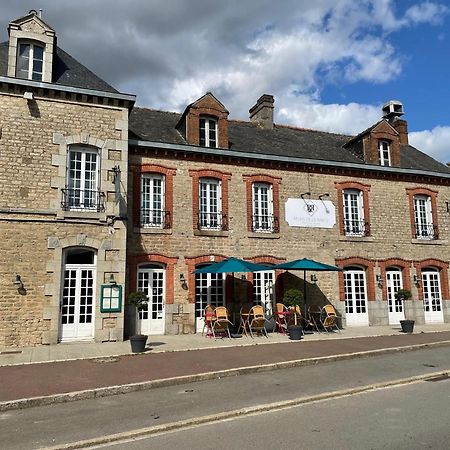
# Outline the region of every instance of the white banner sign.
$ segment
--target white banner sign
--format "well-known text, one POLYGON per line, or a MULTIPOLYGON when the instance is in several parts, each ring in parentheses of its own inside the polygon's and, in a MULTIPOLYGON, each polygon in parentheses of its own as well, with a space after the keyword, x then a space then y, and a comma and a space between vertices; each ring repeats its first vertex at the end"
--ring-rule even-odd
POLYGON ((336 224, 335 207, 331 201, 313 200, 307 199, 289 198, 285 205, 285 217, 288 224, 293 227, 324 228, 331 228, 336 224))

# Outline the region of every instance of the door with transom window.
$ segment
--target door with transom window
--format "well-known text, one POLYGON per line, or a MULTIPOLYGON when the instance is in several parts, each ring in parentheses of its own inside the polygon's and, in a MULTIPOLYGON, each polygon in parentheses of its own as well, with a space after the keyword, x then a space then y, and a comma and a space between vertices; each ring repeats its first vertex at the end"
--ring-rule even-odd
POLYGON ((439 323, 444 322, 441 295, 441 291, 439 275, 439 271, 434 269, 427 269, 422 271, 423 302, 424 308, 425 323, 439 323))
MULTIPOLYGON (((204 325, 204 311, 207 305, 210 305, 214 307, 221 306, 225 306, 225 273, 202 273, 200 274, 195 274, 195 305, 196 327, 196 332, 202 332, 204 325)), ((201 264, 195 268, 202 268, 201 264)))
POLYGON ((93 250, 85 249, 69 249, 64 254, 64 260, 62 287, 62 292, 60 302, 60 316, 59 341, 91 340, 94 336, 95 287, 96 265, 96 255, 93 250))
POLYGON ((164 334, 165 330, 165 268, 156 264, 145 264, 138 267, 137 278, 137 290, 144 292, 147 296, 148 302, 145 308, 138 312, 139 329, 141 334, 152 335, 164 334))
POLYGON ((347 326, 364 326, 369 324, 367 304, 367 299, 366 276, 365 272, 362 268, 356 267, 350 267, 344 270, 345 301, 346 315, 346 322, 347 326))
POLYGON ((274 271, 261 271, 253 273, 253 292, 254 304, 263 306, 266 314, 268 316, 273 314, 273 307, 275 303, 274 287, 275 273, 274 271))
POLYGON ((388 310, 389 324, 399 324, 401 320, 405 320, 404 309, 404 301, 399 299, 395 299, 395 294, 401 289, 403 289, 402 274, 401 270, 397 268, 388 268, 386 271, 386 286, 387 292, 388 310))

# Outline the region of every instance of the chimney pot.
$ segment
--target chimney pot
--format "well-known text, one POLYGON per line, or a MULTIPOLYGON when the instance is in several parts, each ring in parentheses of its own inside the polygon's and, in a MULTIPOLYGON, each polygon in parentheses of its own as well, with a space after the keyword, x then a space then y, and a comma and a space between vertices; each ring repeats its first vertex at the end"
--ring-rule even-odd
POLYGON ((264 129, 273 129, 273 121, 274 99, 272 95, 267 94, 263 94, 257 101, 255 105, 249 110, 251 123, 252 122, 264 129))

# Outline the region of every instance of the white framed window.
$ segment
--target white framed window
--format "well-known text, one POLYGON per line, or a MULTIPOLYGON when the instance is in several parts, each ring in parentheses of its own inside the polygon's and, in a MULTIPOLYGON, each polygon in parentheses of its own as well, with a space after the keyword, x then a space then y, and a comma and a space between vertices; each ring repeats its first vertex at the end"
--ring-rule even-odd
POLYGON ((414 210, 415 230, 416 238, 421 239, 434 239, 435 235, 434 228, 432 212, 432 206, 431 197, 426 195, 414 195, 414 210))
POLYGON ((355 189, 348 189, 343 191, 343 205, 344 229, 345 235, 352 236, 364 236, 366 233, 366 227, 364 217, 364 207, 363 192, 355 189))
POLYGON ((274 228, 273 203, 273 192, 272 185, 268 183, 253 183, 252 188, 252 223, 253 231, 258 232, 273 232, 274 228))
POLYGON ((222 230, 221 195, 221 181, 213 178, 200 178, 199 183, 199 218, 198 223, 200 229, 215 230, 222 230))
POLYGON ((142 227, 148 227, 163 228, 167 225, 166 214, 164 210, 165 204, 165 179, 164 175, 155 173, 144 173, 141 178, 141 198, 140 221, 142 227))
POLYGON ((63 201, 66 209, 75 210, 95 210, 100 211, 103 207, 103 196, 99 190, 100 157, 98 151, 91 148, 75 147, 70 147, 68 154, 66 189, 63 190, 64 196, 63 201))
POLYGON ((217 148, 217 120, 213 118, 209 117, 200 117, 199 122, 200 131, 199 138, 199 142, 200 146, 217 148))
POLYGON ((390 145, 389 141, 384 140, 380 140, 378 143, 379 158, 379 162, 381 166, 391 166, 390 149, 390 145))
POLYGON ((28 42, 19 42, 17 51, 16 68, 16 76, 19 78, 42 81, 43 77, 44 57, 44 46, 39 44, 28 42))
POLYGON ((271 315, 273 312, 273 308, 275 304, 275 271, 270 270, 266 271, 254 272, 253 277, 253 297, 255 305, 263 305, 266 315, 271 315))

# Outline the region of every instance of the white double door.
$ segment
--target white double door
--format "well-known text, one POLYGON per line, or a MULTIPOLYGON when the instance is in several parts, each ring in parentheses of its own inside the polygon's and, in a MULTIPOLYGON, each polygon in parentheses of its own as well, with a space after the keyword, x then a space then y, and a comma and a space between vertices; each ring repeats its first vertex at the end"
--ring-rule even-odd
POLYGON ((145 308, 138 312, 138 328, 140 333, 148 335, 155 335, 164 334, 165 330, 165 269, 161 268, 150 268, 142 267, 138 269, 137 285, 138 291, 144 292, 148 298, 148 303, 145 308))
POLYGON ((437 270, 424 270, 422 273, 423 299, 424 313, 425 323, 440 323, 444 321, 443 314, 439 273, 437 270))
POLYGON ((395 294, 401 289, 403 289, 402 275, 401 270, 393 269, 388 269, 386 273, 387 301, 388 301, 388 312, 389 324, 399 324, 401 320, 405 320, 404 307, 404 301, 395 298, 395 294))
POLYGON ((263 306, 266 316, 269 316, 273 314, 273 309, 275 301, 274 290, 275 271, 261 271, 259 272, 254 272, 253 277, 253 287, 254 303, 263 306))
POLYGON ((367 305, 367 301, 366 278, 364 270, 355 268, 356 269, 349 269, 344 271, 345 297, 346 319, 346 326, 364 326, 369 325, 369 321, 367 305))
POLYGON ((88 340, 93 338, 94 334, 94 318, 95 296, 95 265, 81 264, 83 265, 71 264, 66 264, 64 268, 64 275, 62 293, 60 304, 60 341, 88 340))
POLYGON ((196 326, 196 332, 202 332, 204 327, 204 311, 207 305, 211 305, 212 307, 225 306, 225 273, 203 273, 195 275, 195 304, 196 326))

